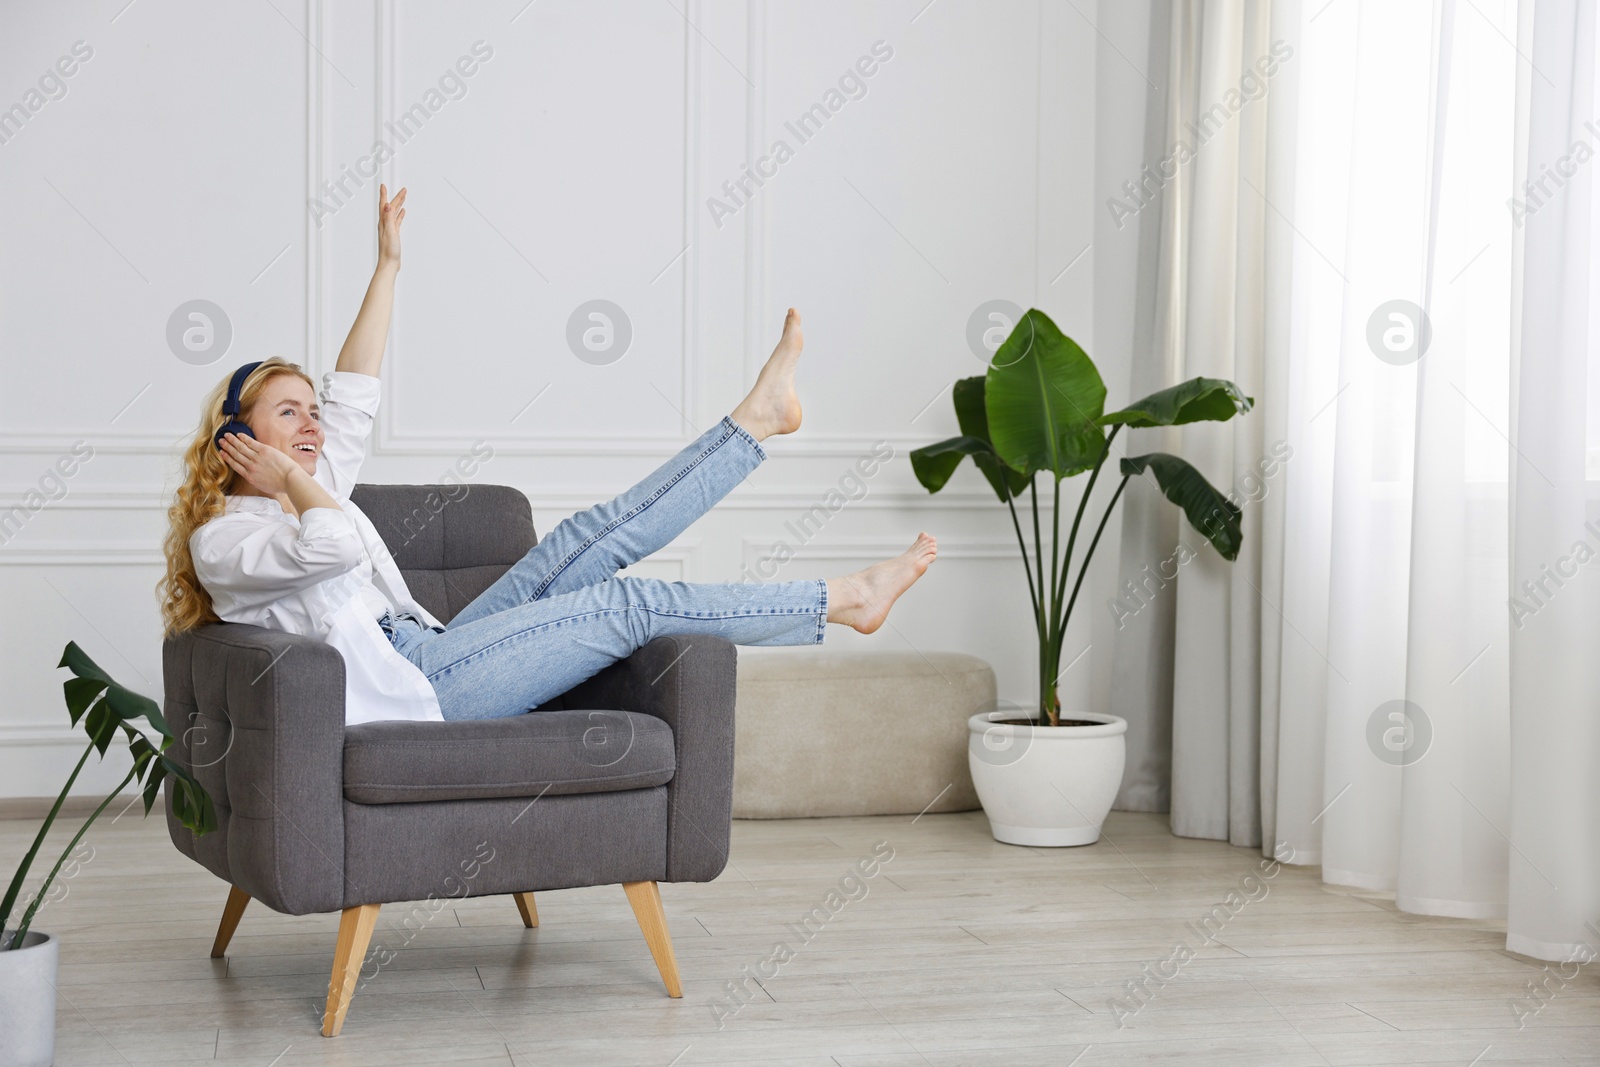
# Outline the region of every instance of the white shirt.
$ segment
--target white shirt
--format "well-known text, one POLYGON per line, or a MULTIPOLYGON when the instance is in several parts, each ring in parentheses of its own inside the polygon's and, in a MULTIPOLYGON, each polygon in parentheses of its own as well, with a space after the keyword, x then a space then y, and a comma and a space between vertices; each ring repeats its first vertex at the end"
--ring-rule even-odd
MULTIPOLYGON (((227 495, 225 512, 196 529, 189 542, 198 579, 212 597, 214 610, 222 620, 256 625, 318 638, 339 650, 346 665, 346 724, 395 719, 443 721, 436 694, 423 673, 393 647, 377 621, 385 607, 412 612, 431 628, 443 625, 410 595, 391 553, 367 516, 350 501, 379 402, 381 383, 376 377, 350 372, 326 372, 320 399, 324 442, 313 477, 338 501, 340 508, 310 507, 297 519, 270 496, 227 495)), ((287 661, 272 669, 294 669, 287 661)))

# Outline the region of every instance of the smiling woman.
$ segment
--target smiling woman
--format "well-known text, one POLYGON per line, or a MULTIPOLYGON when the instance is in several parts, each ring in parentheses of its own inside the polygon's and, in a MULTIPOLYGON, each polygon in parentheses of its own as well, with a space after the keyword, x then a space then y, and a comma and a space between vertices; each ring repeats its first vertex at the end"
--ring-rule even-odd
POLYGON ((162 605, 168 637, 216 621, 245 623, 317 638, 339 650, 346 667, 346 723, 399 719, 434 721, 508 717, 533 710, 661 635, 710 634, 745 645, 820 644, 828 621, 869 634, 882 626, 893 603, 926 571, 938 552, 933 538, 922 533, 906 552, 845 577, 760 584, 670 583, 616 574, 670 542, 734 488, 767 456, 759 441, 798 430, 802 414, 793 379, 803 345, 800 316, 790 308, 779 343, 744 401, 632 488, 561 523, 446 625, 412 596, 387 544, 352 498, 380 397, 379 379, 400 259, 404 188, 391 201, 379 186, 379 261, 360 311, 321 393, 301 367, 277 358, 243 366, 211 392, 186 455, 187 476, 171 509, 162 605))
MULTIPOLYGON (((262 469, 276 457, 293 466, 297 461, 273 447, 262 447, 260 437, 253 439, 234 434, 226 436, 220 449, 213 444, 213 434, 230 419, 223 411, 230 381, 223 379, 203 402, 202 428, 213 427, 211 434, 197 434, 185 453, 186 478, 169 510, 170 528, 166 546, 167 574, 163 584, 163 611, 169 633, 181 632, 218 619, 204 590, 197 581, 189 546, 191 536, 227 509, 229 495, 264 495, 239 472, 239 465, 262 469)), ((278 420, 262 420, 256 413, 258 401, 270 387, 274 392, 288 391, 290 384, 310 395, 313 382, 298 365, 275 357, 262 362, 245 380, 239 399, 244 420, 272 440, 271 428, 278 420)))

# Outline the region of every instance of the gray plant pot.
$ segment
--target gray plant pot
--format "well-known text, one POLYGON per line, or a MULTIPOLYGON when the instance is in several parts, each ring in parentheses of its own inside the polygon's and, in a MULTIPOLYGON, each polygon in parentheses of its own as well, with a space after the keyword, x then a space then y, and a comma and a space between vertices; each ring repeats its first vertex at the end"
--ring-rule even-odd
MULTIPOLYGON (((19 950, 0 949, 0 1067, 49 1067, 54 1058, 56 992, 59 940, 52 935, 30 930, 19 950)), ((14 931, 4 931, 0 945, 9 945, 14 931)))

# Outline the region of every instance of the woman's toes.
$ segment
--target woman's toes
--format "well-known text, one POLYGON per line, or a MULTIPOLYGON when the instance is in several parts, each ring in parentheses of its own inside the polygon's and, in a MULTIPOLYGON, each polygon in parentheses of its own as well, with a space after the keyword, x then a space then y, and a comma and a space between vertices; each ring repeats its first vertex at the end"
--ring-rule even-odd
POLYGON ((800 315, 792 308, 787 313, 781 338, 761 371, 751 392, 733 413, 733 417, 760 440, 769 436, 794 432, 801 426, 802 410, 794 383, 794 373, 803 344, 800 315))
POLYGON ((787 312, 781 337, 774 354, 797 355, 803 347, 803 335, 801 319, 798 313, 794 308, 790 308, 787 312))
POLYGON ((760 377, 756 389, 764 391, 771 420, 771 432, 775 434, 792 433, 800 427, 802 410, 794 382, 795 366, 803 346, 803 338, 800 315, 791 307, 787 314, 782 335, 760 377))
POLYGON ((936 539, 923 532, 908 550, 900 555, 874 565, 852 578, 852 584, 862 594, 863 606, 848 622, 861 633, 871 633, 881 627, 895 601, 924 574, 937 555, 936 539))

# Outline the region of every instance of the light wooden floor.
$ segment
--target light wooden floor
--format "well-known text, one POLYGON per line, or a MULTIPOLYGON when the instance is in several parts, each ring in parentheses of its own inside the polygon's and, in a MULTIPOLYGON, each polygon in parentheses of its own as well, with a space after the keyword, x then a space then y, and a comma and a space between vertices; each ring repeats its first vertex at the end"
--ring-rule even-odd
MULTIPOLYGON (((980 814, 735 823, 733 865, 716 883, 661 887, 684 978, 684 999, 668 1000, 620 887, 539 894, 539 928, 525 931, 511 897, 473 899, 445 909, 406 940, 403 906, 385 906, 374 943, 404 948, 356 997, 339 1039, 318 1036, 337 917, 290 918, 252 904, 224 961, 207 958, 227 888, 172 849, 159 818, 140 821, 136 811, 89 834, 95 851, 61 900, 42 909, 39 927, 63 935, 57 1064, 183 1063, 276 1064, 633 1064, 657 1067, 742 1063, 884 1067, 911 1065, 1308 1064, 1600 1063, 1600 963, 1589 965, 1519 1030, 1512 1009, 1543 965, 1504 952, 1502 924, 1403 916, 1383 896, 1327 889, 1310 870, 1284 868, 1263 899, 1244 905, 1219 934, 1120 1028, 1108 1003, 1148 964, 1158 967, 1203 916, 1256 867, 1253 851, 1170 837, 1163 817, 1114 813, 1099 845, 1048 851, 995 844, 980 814), (719 1027, 710 1003, 783 941, 800 945, 789 929, 883 840, 895 855, 785 966, 719 1027)), ((22 852, 31 823, 0 822, 0 869, 22 852)))

